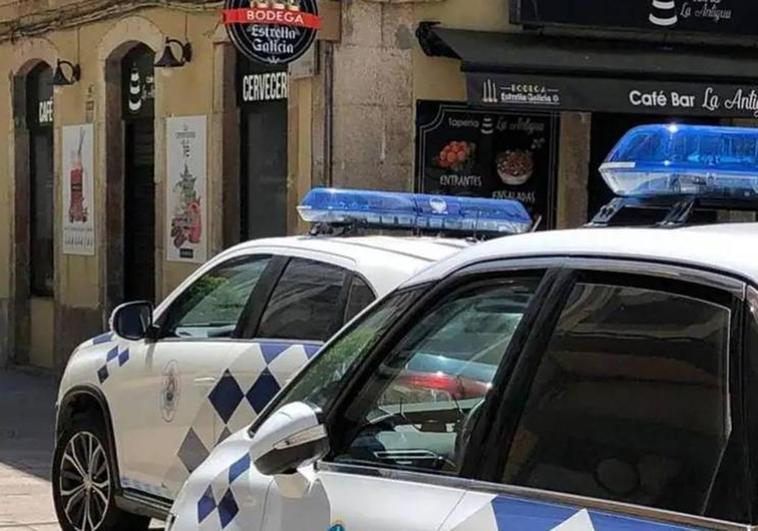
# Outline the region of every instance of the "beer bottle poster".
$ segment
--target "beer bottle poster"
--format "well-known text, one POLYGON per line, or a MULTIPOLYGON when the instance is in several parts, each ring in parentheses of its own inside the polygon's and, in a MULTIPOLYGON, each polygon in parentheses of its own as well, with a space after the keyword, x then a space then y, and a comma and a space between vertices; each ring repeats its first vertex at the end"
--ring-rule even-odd
POLYGON ((63 254, 95 256, 95 238, 94 221, 95 215, 94 198, 94 128, 92 124, 62 126, 62 154, 63 192, 63 254))
POLYGON ((190 117, 175 117, 167 119, 167 176, 166 180, 167 216, 167 260, 200 263, 207 261, 207 207, 208 203, 207 186, 207 167, 206 116, 192 116, 190 117))
POLYGON ((422 193, 518 200, 525 206, 535 220, 541 219, 540 228, 553 228, 555 221, 555 185, 557 165, 558 118, 555 114, 481 110, 458 103, 419 101, 417 105, 417 118, 416 190, 422 193))

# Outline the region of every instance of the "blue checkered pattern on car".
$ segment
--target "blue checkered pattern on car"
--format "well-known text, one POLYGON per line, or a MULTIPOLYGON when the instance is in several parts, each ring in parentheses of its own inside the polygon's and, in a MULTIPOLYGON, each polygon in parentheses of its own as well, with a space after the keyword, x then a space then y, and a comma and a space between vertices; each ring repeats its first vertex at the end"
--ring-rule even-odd
POLYGON ((86 347, 105 345, 110 348, 106 351, 105 356, 101 364, 96 368, 96 375, 100 384, 105 383, 113 374, 117 370, 125 365, 130 359, 130 353, 128 348, 120 346, 117 340, 117 336, 112 332, 107 332, 93 338, 83 345, 86 347))
MULTIPOLYGON (((235 432, 250 424, 293 375, 303 367, 321 348, 320 344, 306 344, 295 342, 278 340, 250 342, 250 347, 225 369, 199 409, 196 418, 187 430, 163 479, 166 485, 181 485, 189 476, 210 454, 211 450, 235 432)), ((129 362, 132 356, 128 348, 119 344, 117 336, 107 333, 90 340, 90 345, 106 345, 102 360, 96 370, 98 381, 103 385, 129 362)), ((125 487, 170 498, 172 494, 164 488, 123 478, 125 487)), ((225 519, 236 513, 234 498, 214 498, 214 508, 219 508, 219 514, 225 519)))
POLYGON ((97 336, 92 339, 92 346, 110 342, 115 338, 115 334, 111 332, 107 332, 97 336))
POLYGON ((130 353, 128 348, 122 348, 117 344, 107 351, 104 362, 97 371, 98 381, 102 384, 117 370, 125 365, 130 360, 130 353))
POLYGON ((505 496, 496 496, 491 503, 497 525, 497 531, 550 531, 564 524, 568 528, 569 521, 573 520, 571 529, 585 529, 589 531, 694 531, 698 528, 644 519, 560 504, 505 496))
MULTIPOLYGON (((189 427, 177 454, 178 463, 173 467, 173 476, 187 478, 208 456, 213 448, 233 433, 250 424, 295 373, 322 348, 320 344, 307 344, 285 341, 257 341, 251 344, 251 350, 242 355, 225 370, 207 396, 207 408, 201 408, 197 420, 189 427), (202 429, 202 423, 208 423, 208 417, 202 415, 211 415, 216 429, 213 437, 202 429)), ((227 501, 224 506, 230 514, 233 510, 231 502, 227 501)), ((213 503, 222 503, 221 498, 213 503)))
POLYGON ((232 464, 224 475, 226 480, 219 492, 220 498, 215 498, 213 485, 209 485, 205 492, 197 502, 197 512, 198 524, 203 522, 215 512, 217 513, 221 528, 224 529, 232 522, 239 512, 239 505, 233 490, 236 481, 250 470, 251 464, 250 454, 246 453, 232 464))

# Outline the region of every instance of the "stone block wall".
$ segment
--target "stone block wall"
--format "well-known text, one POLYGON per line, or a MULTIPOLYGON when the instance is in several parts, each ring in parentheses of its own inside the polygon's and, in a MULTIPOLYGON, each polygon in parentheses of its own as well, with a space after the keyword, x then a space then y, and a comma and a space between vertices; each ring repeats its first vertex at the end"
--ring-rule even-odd
POLYGON ((342 41, 334 47, 334 88, 333 185, 347 187, 362 187, 399 190, 411 190, 413 186, 414 147, 413 74, 412 48, 416 43, 413 35, 414 17, 412 4, 358 0, 343 2, 342 41))

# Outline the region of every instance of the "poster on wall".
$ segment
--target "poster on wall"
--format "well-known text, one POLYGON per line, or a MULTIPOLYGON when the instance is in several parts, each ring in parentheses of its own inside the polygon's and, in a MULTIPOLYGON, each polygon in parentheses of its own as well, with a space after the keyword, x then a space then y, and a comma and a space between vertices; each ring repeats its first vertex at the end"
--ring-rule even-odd
POLYGON ((167 202, 167 260, 200 263, 206 262, 207 256, 207 209, 206 116, 194 116, 192 117, 175 117, 167 119, 167 188, 166 192, 167 202))
POLYGON ((94 204, 94 128, 92 124, 62 126, 62 147, 63 159, 62 163, 63 185, 63 254, 91 256, 95 255, 94 204))
POLYGON ((535 221, 540 220, 540 228, 553 228, 555 221, 555 187, 557 164, 558 116, 547 113, 528 113, 470 108, 464 104, 420 100, 417 104, 416 130, 417 145, 416 164, 416 190, 423 193, 519 200, 527 208, 535 221))

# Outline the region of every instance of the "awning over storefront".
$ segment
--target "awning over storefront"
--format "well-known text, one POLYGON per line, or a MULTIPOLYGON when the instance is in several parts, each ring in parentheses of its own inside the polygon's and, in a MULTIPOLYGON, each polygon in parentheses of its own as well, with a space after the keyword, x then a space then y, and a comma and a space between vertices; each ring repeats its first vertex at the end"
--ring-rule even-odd
POLYGON ((654 43, 584 39, 513 33, 499 33, 452 29, 422 23, 418 31, 419 40, 426 54, 459 58, 467 78, 468 101, 473 105, 554 110, 574 110, 758 118, 758 54, 755 50, 690 46, 664 46, 654 43))
MULTIPOLYGON (((742 80, 758 81, 758 49, 732 49, 720 50, 715 47, 677 45, 676 47, 652 43, 629 41, 597 40, 515 33, 500 33, 446 28, 438 26, 427 26, 427 34, 449 49, 438 48, 435 54, 453 56, 461 59, 463 71, 524 72, 547 74, 568 73, 583 76, 587 75, 631 77, 668 80, 721 79, 727 82, 742 80)), ((424 38, 422 29, 419 37, 424 38)))

